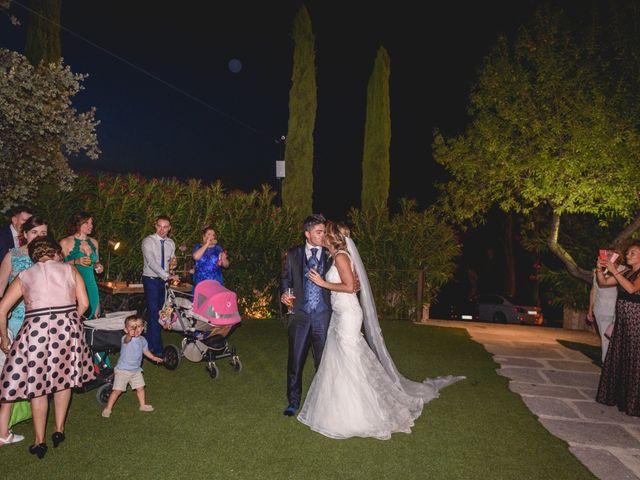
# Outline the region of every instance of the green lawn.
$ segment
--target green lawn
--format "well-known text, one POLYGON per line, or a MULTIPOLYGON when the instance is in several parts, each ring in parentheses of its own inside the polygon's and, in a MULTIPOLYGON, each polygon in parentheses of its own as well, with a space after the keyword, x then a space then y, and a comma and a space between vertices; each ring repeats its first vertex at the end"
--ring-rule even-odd
MULTIPOLYGON (((507 389, 508 380, 494 373, 497 366, 482 346, 470 340, 465 330, 411 325, 406 322, 383 322, 383 328, 389 350, 403 374, 414 379, 442 374, 466 375, 468 379, 443 390, 441 397, 427 404, 411 435, 395 434, 389 442, 370 439, 331 440, 311 431, 296 420, 281 415, 285 405, 286 331, 278 321, 248 321, 231 337, 245 366, 241 373, 234 373, 225 361, 220 362, 221 377, 211 381, 203 365, 184 361, 175 372, 149 365, 145 369, 148 402, 157 407, 154 413, 139 413, 135 394, 129 393, 121 397, 109 419, 102 418, 93 393, 74 395, 66 429, 67 441, 54 451, 51 447, 44 461, 27 454, 27 444, 33 439, 31 421, 15 426, 15 432, 27 435, 27 442, 0 449, 1 469, 12 478, 39 479, 72 478, 114 479, 119 478, 154 479, 381 479, 594 479, 584 466, 572 456, 564 442, 548 434, 517 396, 507 389)), ((312 378, 312 363, 306 365, 306 386, 312 378)), ((179 342, 179 336, 171 333, 164 340, 179 342)))

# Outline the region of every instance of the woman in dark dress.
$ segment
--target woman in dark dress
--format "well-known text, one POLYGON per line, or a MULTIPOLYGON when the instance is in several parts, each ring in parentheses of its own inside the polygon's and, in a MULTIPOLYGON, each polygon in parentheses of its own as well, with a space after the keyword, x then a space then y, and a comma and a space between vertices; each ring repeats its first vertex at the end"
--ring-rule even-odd
POLYGON ((616 405, 619 410, 633 416, 640 416, 640 243, 633 243, 626 252, 626 263, 630 268, 622 273, 618 271, 615 264, 608 260, 598 260, 597 277, 600 286, 606 286, 617 285, 618 293, 616 304, 616 318, 607 355, 604 363, 596 399, 600 403, 611 406, 616 405), (607 270, 607 276, 602 270, 607 270))

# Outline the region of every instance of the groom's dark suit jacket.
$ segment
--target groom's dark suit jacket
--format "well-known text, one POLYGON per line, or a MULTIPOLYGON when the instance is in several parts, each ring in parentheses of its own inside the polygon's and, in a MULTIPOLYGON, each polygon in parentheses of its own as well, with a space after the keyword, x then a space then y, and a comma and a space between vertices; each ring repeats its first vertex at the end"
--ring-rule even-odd
MULTIPOLYGON (((14 239, 13 235, 9 226, 0 229, 0 263, 4 258, 8 250, 14 248, 14 239)), ((4 292, 0 292, 0 296, 1 294, 4 292)))
MULTIPOLYGON (((305 244, 291 248, 287 251, 282 272, 281 286, 283 294, 287 288, 293 288, 298 303, 301 304, 304 298, 304 292, 303 271, 306 260, 305 251, 305 244)), ((321 251, 321 259, 324 263, 324 275, 328 271, 332 263, 332 260, 327 249, 323 247, 321 251)), ((324 300, 330 306, 330 291, 327 289, 322 289, 324 300)))

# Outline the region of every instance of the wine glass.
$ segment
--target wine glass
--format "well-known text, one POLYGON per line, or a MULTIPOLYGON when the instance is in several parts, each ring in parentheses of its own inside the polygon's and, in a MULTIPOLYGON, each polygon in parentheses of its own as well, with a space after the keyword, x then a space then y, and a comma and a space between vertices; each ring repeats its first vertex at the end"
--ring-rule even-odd
POLYGON ((177 266, 177 258, 174 256, 172 256, 169 261, 169 265, 168 265, 170 273, 172 274, 174 273, 177 266))
MULTIPOLYGON (((175 275, 175 271, 177 267, 178 263, 176 256, 172 256, 169 261, 169 266, 168 264, 170 276, 171 275, 175 275)), ((174 286, 178 286, 180 282, 180 281, 176 279, 172 279, 174 280, 171 280, 171 285, 174 286)))
POLYGON ((295 295, 294 290, 293 288, 287 288, 285 292, 286 296, 288 297, 286 303, 288 307, 288 309, 286 313, 289 315, 294 313, 293 307, 295 299, 295 295))

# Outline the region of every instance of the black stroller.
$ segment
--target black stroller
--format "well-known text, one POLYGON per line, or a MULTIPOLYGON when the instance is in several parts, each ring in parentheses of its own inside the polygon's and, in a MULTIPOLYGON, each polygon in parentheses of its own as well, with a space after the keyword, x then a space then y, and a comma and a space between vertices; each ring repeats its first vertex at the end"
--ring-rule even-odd
POLYGON ((84 321, 85 339, 92 353, 92 358, 97 378, 74 390, 79 393, 84 393, 96 389, 96 399, 99 404, 106 405, 113 387, 113 368, 109 367, 108 355, 120 351, 125 318, 136 313, 135 311, 123 311, 108 313, 103 317, 84 321))

